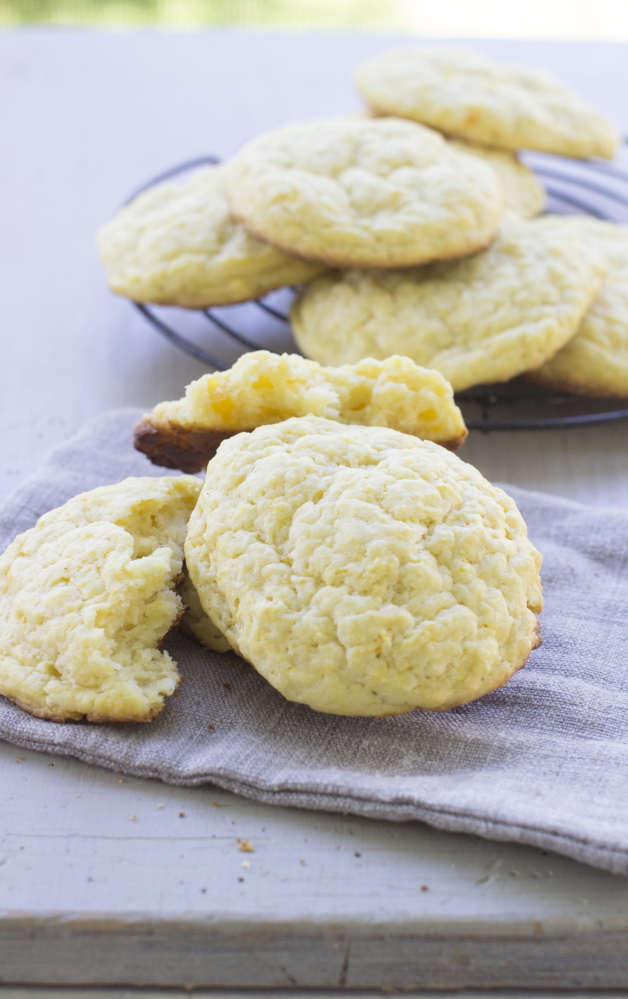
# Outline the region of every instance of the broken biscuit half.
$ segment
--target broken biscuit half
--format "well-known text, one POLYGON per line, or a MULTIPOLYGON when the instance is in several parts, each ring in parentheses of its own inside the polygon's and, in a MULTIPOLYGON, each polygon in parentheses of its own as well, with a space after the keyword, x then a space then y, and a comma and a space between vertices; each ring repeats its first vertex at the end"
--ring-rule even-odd
POLYGON ((141 722, 153 720, 181 680, 175 663, 159 645, 184 611, 184 603, 174 590, 182 572, 183 548, 188 522, 202 484, 191 476, 128 478, 119 483, 85 492, 41 517, 36 525, 17 537, 0 558, 0 693, 37 717, 58 721, 141 722))
POLYGON ((380 361, 370 358, 338 367, 326 367, 295 354, 278 355, 267 351, 246 353, 227 371, 206 375, 188 385, 184 399, 159 404, 135 427, 135 446, 157 464, 196 473, 212 458, 221 442, 235 434, 294 417, 315 415, 342 423, 387 427, 440 444, 451 450, 457 449, 466 438, 467 432, 461 412, 454 402, 452 388, 439 372, 419 366, 405 356, 392 356, 380 361))

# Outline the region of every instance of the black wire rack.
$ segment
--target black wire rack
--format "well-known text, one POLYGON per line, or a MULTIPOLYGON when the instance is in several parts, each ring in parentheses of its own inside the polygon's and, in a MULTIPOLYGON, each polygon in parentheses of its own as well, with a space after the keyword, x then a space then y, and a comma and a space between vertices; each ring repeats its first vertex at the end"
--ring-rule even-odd
MULTIPOLYGON (((296 288, 273 292, 261 299, 237 305, 192 311, 171 307, 132 303, 144 318, 174 346, 215 370, 226 370, 242 352, 263 349, 298 352, 290 331, 289 308, 296 288), (222 357, 205 348, 209 333, 212 344, 216 343, 222 357)), ((592 399, 537 389, 520 378, 507 383, 482 386, 456 394, 468 427, 485 432, 497 430, 540 430, 612 423, 628 420, 628 408, 619 408, 618 400, 592 399)), ((524 155, 525 162, 533 168, 547 193, 547 211, 560 214, 581 214, 618 223, 628 223, 628 171, 615 165, 593 160, 575 160, 532 152, 524 155)), ((199 168, 220 163, 219 157, 207 155, 182 163, 154 177, 135 192, 128 201, 158 183, 183 176, 199 168)))

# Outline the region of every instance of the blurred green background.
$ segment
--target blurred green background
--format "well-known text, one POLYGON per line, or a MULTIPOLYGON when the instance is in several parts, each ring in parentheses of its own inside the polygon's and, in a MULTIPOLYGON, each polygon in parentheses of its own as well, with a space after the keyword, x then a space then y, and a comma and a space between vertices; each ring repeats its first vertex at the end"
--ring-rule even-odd
POLYGON ((384 2, 379 0, 0 0, 0 24, 6 25, 27 23, 96 24, 105 26, 160 25, 180 28, 227 25, 294 28, 307 27, 318 28, 333 27, 398 28, 403 26, 403 12, 395 0, 384 2))
POLYGON ((0 0, 0 27, 13 27, 30 24, 85 25, 116 29, 153 26, 167 29, 182 30, 215 26, 296 30, 320 29, 402 31, 425 37, 586 39, 591 40, 628 41, 628 0, 0 0))

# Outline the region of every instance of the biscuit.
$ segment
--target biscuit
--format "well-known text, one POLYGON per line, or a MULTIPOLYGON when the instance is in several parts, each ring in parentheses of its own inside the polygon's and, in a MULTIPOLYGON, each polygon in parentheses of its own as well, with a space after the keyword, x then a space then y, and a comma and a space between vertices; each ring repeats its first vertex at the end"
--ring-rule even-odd
POLYGON ((531 218, 542 212, 545 204, 545 191, 533 171, 519 160, 515 153, 504 150, 475 145, 465 142, 451 140, 451 144, 462 151, 479 158, 492 167, 496 173, 501 185, 504 214, 524 218, 531 218))
POLYGON ((628 226, 592 219, 571 217, 567 220, 579 234, 585 238, 589 246, 599 251, 607 268, 606 278, 599 294, 587 312, 576 334, 554 358, 529 376, 535 382, 549 388, 594 397, 628 397, 628 226))
POLYGON ((184 609, 173 588, 181 571, 186 525, 202 485, 196 478, 186 477, 129 478, 120 483, 83 493, 41 517, 36 526, 17 537, 0 558, 0 693, 35 716, 58 721, 76 720, 130 722, 148 721, 157 715, 180 681, 175 662, 158 646, 184 609))
POLYGON ((472 467, 437 445, 385 428, 342 425, 319 417, 301 417, 234 437, 219 448, 190 522, 185 549, 188 568, 203 605, 233 648, 287 698, 331 714, 386 716, 421 708, 440 711, 471 701, 504 684, 524 664, 539 641, 536 614, 541 610, 540 557, 528 539, 525 524, 512 499, 489 483, 472 467))
POLYGON ((354 80, 362 95, 376 112, 408 118, 475 143, 513 150, 527 148, 578 158, 597 156, 611 158, 616 154, 619 138, 614 127, 550 74, 540 69, 494 64, 474 50, 435 47, 392 50, 360 65, 355 72, 354 80))
POLYGON ((420 368, 407 357, 391 357, 383 361, 369 358, 340 368, 325 368, 300 356, 259 351, 243 354, 230 370, 206 375, 190 384, 183 399, 160 404, 136 426, 135 443, 153 462, 191 472, 200 470, 214 454, 219 443, 233 434, 294 416, 314 414, 346 423, 387 426, 436 442, 453 450, 462 444, 467 435, 462 415, 454 402, 451 388, 438 372, 420 368))
POLYGON ((276 288, 309 280, 325 269, 321 265, 287 256, 278 249, 251 236, 233 217, 223 189, 224 166, 199 170, 183 184, 160 183, 139 195, 98 233, 98 246, 111 288, 117 293, 138 301, 196 309, 239 302, 259 297, 276 288))
POLYGON ((250 140, 226 167, 225 184, 235 214, 253 234, 274 244, 282 250, 336 266, 405 266, 464 255, 488 244, 497 231, 501 202, 499 183, 487 165, 450 146, 438 133, 407 121, 392 119, 346 118, 292 124, 250 140))
POLYGON ((179 623, 179 628, 183 633, 199 642, 205 647, 213 651, 222 652, 229 651, 230 647, 218 629, 204 611, 197 592, 186 570, 177 588, 177 592, 181 598, 186 609, 179 623))
POLYGON ((321 363, 332 365, 357 362, 362 357, 384 358, 392 354, 405 354, 418 364, 439 370, 457 391, 482 383, 504 381, 543 364, 557 353, 574 334, 600 287, 604 271, 597 257, 587 252, 571 226, 546 218, 529 221, 507 220, 502 226, 500 237, 487 249, 465 259, 412 270, 331 272, 308 285, 295 300, 291 313, 294 335, 303 352, 321 363))

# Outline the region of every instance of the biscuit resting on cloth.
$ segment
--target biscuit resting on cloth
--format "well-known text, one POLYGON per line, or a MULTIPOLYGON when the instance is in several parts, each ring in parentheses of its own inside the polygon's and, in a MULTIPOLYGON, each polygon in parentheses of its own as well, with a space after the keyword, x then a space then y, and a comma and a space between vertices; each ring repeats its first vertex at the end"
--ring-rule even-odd
POLYGON ((197 479, 185 477, 129 478, 79 495, 41 517, 36 526, 17 536, 0 559, 0 693, 38 717, 57 720, 122 721, 148 721, 158 714, 180 679, 173 659, 158 646, 185 608, 173 589, 181 573, 185 531, 201 485, 197 479))
POLYGON ((347 423, 387 426, 433 441, 454 450, 464 442, 467 432, 461 413, 454 401, 451 387, 437 371, 422 368, 406 357, 392 356, 383 361, 369 358, 358 363, 337 368, 325 368, 315 362, 294 354, 277 355, 267 351, 244 353, 229 371, 205 375, 190 384, 183 399, 159 404, 136 425, 135 446, 157 464, 190 472, 200 471, 214 454, 221 441, 244 430, 249 431, 261 425, 279 422, 292 416, 317 415, 347 423))
POLYGON ((252 234, 288 252, 335 266, 398 267, 461 256, 487 245, 496 233, 501 211, 501 185, 490 166, 447 143, 439 133, 414 123, 393 118, 367 119, 345 118, 291 124, 249 141, 225 167, 225 185, 234 213, 252 234))
POLYGON ((205 485, 190 521, 185 550, 188 569, 205 611, 230 644, 287 698, 329 714, 387 716, 422 708, 443 710, 471 701, 505 684, 539 642, 536 614, 541 610, 540 555, 528 540, 526 526, 512 498, 490 484, 472 467, 437 445, 386 428, 350 426, 315 417, 303 417, 244 433, 225 442, 209 465, 205 485))
POLYGON ((475 50, 439 47, 415 48, 389 51, 360 65, 354 73, 355 84, 374 111, 409 118, 471 142, 513 150, 527 148, 578 158, 597 156, 613 158, 620 138, 613 126, 548 72, 534 68, 495 64, 475 50))

